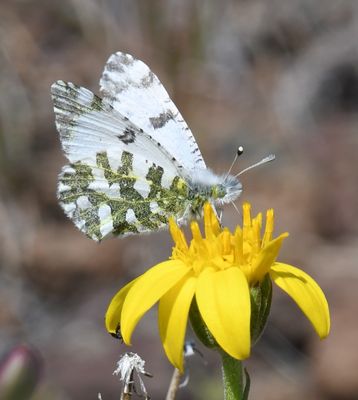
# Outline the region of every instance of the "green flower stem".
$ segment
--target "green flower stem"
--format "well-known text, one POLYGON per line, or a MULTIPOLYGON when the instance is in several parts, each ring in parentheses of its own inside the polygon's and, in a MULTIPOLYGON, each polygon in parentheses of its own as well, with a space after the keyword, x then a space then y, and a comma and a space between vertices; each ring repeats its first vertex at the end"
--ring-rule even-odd
POLYGON ((246 400, 248 396, 248 391, 249 387, 245 388, 245 383, 249 385, 248 374, 244 373, 243 365, 241 361, 233 358, 226 353, 222 351, 221 353, 222 361, 223 378, 224 392, 224 400, 246 400), (246 379, 244 379, 244 375, 246 375, 246 379))
POLYGON ((190 310, 190 319, 192 327, 197 336, 205 346, 216 350, 221 354, 222 360, 223 379, 224 389, 224 400, 247 400, 250 386, 250 379, 246 370, 244 370, 241 361, 233 358, 223 351, 209 331, 200 314, 195 298, 194 297, 190 310))

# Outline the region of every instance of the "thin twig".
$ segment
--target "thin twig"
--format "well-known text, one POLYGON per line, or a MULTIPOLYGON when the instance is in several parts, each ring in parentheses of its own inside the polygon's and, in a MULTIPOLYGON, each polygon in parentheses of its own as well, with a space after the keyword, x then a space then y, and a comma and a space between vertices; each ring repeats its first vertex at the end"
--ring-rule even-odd
POLYGON ((123 391, 120 400, 129 400, 132 398, 132 394, 134 385, 134 370, 132 370, 130 376, 129 382, 126 382, 124 385, 123 391))
POLYGON ((170 384, 165 400, 175 400, 175 397, 179 387, 181 374, 179 370, 175 368, 174 370, 170 384))

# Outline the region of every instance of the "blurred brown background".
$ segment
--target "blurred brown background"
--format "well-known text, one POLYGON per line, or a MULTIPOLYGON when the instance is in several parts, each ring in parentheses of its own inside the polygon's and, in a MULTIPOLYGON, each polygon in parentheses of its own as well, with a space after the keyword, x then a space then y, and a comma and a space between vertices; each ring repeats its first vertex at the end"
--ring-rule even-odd
MULTIPOLYGON (((107 241, 99 245, 83 236, 65 216, 56 201, 56 176, 65 161, 55 129, 49 86, 56 79, 71 81, 96 91, 103 66, 110 54, 118 50, 126 51, 147 63, 160 78, 193 131, 208 165, 221 174, 228 169, 238 145, 246 147, 239 164, 242 168, 271 153, 276 153, 277 161, 242 176, 244 191, 241 199, 251 201, 256 212, 273 206, 277 217, 276 232, 290 231, 280 259, 305 270, 317 280, 327 295, 332 315, 332 332, 327 340, 320 342, 309 324, 290 299, 276 289, 269 325, 247 364, 252 380, 251 399, 279 400, 284 399, 358 399, 358 322, 357 315, 358 287, 357 186, 358 98, 358 4, 356 0, 225 0, 221 1, 187 0, 150 1, 130 0, 2 0, 0 8, 0 358, 21 342, 38 349, 44 363, 42 378, 33 399, 96 399, 99 391, 105 400, 119 398, 120 384, 112 374, 116 361, 126 349, 104 331, 103 318, 109 299, 123 284, 170 254, 171 241, 167 232, 107 241)), ((132 350, 144 357, 154 378, 146 380, 152 399, 163 399, 172 372, 157 337, 156 314, 154 310, 137 327, 132 350)), ((207 366, 198 358, 189 359, 190 383, 178 394, 178 399, 222 399, 219 358, 198 345, 205 355, 207 366)), ((231 207, 227 207, 224 216, 228 225, 238 222, 240 218, 231 207)))

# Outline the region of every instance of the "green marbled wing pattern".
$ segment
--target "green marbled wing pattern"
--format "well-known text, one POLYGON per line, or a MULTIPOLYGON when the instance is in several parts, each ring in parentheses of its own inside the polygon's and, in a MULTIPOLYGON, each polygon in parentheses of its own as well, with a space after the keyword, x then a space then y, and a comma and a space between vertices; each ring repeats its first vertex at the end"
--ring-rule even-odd
POLYGON ((108 235, 121 236, 138 233, 155 231, 167 227, 169 217, 173 216, 178 220, 183 218, 189 204, 189 188, 184 179, 178 176, 173 177, 170 186, 164 185, 162 181, 164 171, 162 167, 152 163, 147 163, 147 174, 136 175, 134 165, 134 156, 139 161, 138 156, 124 150, 120 157, 121 163, 115 171, 110 167, 111 163, 106 152, 99 152, 96 156, 96 165, 89 164, 82 160, 70 164, 64 167, 59 177, 58 196, 61 206, 79 229, 92 239, 99 241, 108 235))
POLYGON ((51 87, 56 119, 56 127, 59 132, 62 146, 70 163, 63 168, 59 177, 58 196, 60 203, 68 217, 75 223, 77 227, 91 238, 98 241, 110 235, 121 236, 161 229, 166 226, 171 215, 179 222, 184 219, 189 208, 189 189, 186 179, 181 176, 182 168, 174 157, 169 154, 165 148, 110 105, 85 88, 58 80, 51 87))

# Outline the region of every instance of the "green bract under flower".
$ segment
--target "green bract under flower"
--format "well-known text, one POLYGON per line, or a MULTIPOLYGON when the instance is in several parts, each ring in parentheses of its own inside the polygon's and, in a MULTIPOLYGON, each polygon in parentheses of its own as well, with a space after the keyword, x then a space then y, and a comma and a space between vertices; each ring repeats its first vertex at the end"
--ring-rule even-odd
POLYGON ((246 202, 243 206, 243 227, 238 226, 233 234, 226 228, 221 228, 218 220, 210 204, 204 205, 204 224, 205 234, 203 238, 197 221, 191 222, 192 239, 189 246, 182 231, 172 219, 170 223, 170 231, 175 244, 171 258, 155 266, 121 289, 113 298, 106 313, 106 329, 115 335, 119 326, 125 343, 130 344, 132 334, 139 320, 159 300, 159 330, 164 349, 171 363, 183 372, 183 346, 190 307, 194 297, 202 319, 221 348, 231 356, 240 360, 249 357, 251 347, 250 326, 251 310, 250 289, 260 284, 267 274, 283 290, 292 297, 312 324, 321 339, 329 334, 330 324, 328 304, 322 291, 315 281, 300 269, 276 261, 282 242, 289 235, 285 232, 273 240, 272 236, 274 219, 273 210, 267 210, 264 234, 261 237, 262 221, 262 213, 258 214, 255 218, 251 218, 250 205, 246 202))

